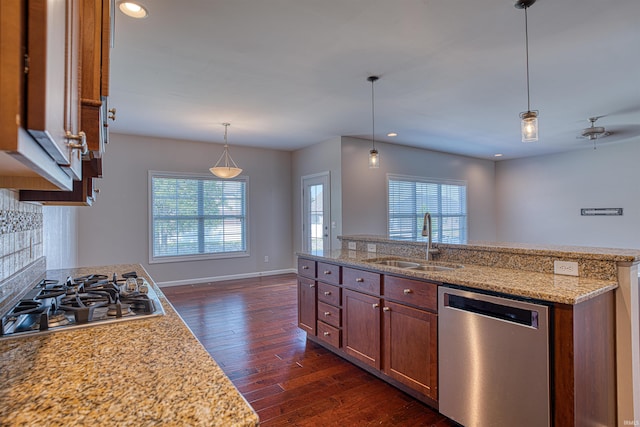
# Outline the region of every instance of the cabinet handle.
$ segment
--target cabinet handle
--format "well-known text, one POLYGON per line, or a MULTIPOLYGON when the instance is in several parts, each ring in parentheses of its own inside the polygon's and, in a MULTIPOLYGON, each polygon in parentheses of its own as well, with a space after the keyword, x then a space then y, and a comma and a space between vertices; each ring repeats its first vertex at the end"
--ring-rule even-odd
POLYGON ((324 312, 324 316, 328 317, 329 316, 332 314, 329 312, 324 312))
POLYGON ((404 289, 403 292, 405 295, 413 293, 412 289, 404 289))
POLYGON ((376 303, 374 304, 372 304, 372 308, 376 309, 376 307, 377 309, 380 305, 376 303))
POLYGON ((383 307, 383 311, 388 312, 390 311, 390 308, 388 307, 383 307))
POLYGON ((309 284, 310 289, 311 288, 315 288, 315 284, 309 284))
POLYGON ((331 295, 331 291, 326 291, 325 290, 324 295, 327 296, 331 295))
POLYGON ((323 273, 326 275, 330 275, 331 273, 331 271, 327 270, 326 269, 323 273))
POLYGON ((88 149, 86 140, 86 136, 85 132, 81 131, 76 135, 72 134, 70 131, 66 131, 65 136, 66 139, 77 141, 80 141, 80 143, 75 143, 71 142, 66 145, 73 150, 78 149, 82 155, 86 155, 88 153, 88 149))
POLYGON ((323 335, 326 336, 330 336, 330 332, 324 332, 323 335))
POLYGON ((356 278, 355 281, 361 283, 359 282, 364 282, 364 279, 362 278, 356 278))
POLYGON ((112 108, 108 109, 108 119, 110 119, 113 121, 117 120, 116 119, 116 108, 112 108))

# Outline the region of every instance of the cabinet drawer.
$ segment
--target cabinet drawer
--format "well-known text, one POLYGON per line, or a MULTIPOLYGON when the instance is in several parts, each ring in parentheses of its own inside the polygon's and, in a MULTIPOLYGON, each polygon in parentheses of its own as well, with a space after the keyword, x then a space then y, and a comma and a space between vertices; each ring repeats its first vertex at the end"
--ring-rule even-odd
POLYGON ((337 285, 340 284, 340 278, 341 267, 338 265, 331 264, 320 262, 318 262, 317 269, 317 279, 325 282, 337 285))
POLYGON ((393 300, 436 312, 437 310, 437 285, 431 283, 393 276, 385 276, 384 283, 384 295, 385 299, 393 300))
POLYGON ((318 282, 318 300, 322 301, 335 306, 339 306, 341 299, 341 288, 333 285, 325 284, 327 283, 318 282))
POLYGON ((298 258, 298 274, 305 277, 312 278, 316 278, 316 261, 302 258, 298 258))
POLYGON ((341 336, 341 331, 337 328, 323 322, 318 322, 318 338, 324 341, 337 348, 340 348, 341 336))
POLYGON ((318 309, 317 314, 318 320, 329 324, 336 327, 341 327, 341 309, 328 304, 322 302, 318 302, 318 309))
POLYGON ((349 268, 344 267, 343 270, 343 285, 348 288, 372 294, 379 295, 380 293, 380 281, 381 275, 378 273, 369 272, 357 269, 349 268))

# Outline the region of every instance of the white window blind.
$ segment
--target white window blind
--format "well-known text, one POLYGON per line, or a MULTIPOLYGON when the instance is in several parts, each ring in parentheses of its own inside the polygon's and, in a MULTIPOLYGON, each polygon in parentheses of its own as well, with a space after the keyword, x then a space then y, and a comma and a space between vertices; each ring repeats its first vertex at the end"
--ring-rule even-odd
POLYGON ((398 176, 389 175, 388 180, 388 234, 390 239, 407 240, 426 240, 421 234, 425 212, 430 212, 432 219, 432 241, 443 243, 467 243, 467 233, 466 183, 459 181, 445 181, 425 178, 398 176))
POLYGON ((189 259, 203 259, 224 256, 242 255, 247 253, 246 178, 227 180, 218 179, 213 176, 189 176, 150 171, 151 246, 150 262, 175 261, 189 259))

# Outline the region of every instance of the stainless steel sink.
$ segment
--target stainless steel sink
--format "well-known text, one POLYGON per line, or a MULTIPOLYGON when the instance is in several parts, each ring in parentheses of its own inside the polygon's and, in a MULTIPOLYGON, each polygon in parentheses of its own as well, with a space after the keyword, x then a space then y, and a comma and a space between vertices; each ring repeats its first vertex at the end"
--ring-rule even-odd
POLYGON ((408 261, 397 259, 376 259, 370 261, 375 264, 388 266, 397 268, 424 271, 449 271, 454 270, 458 268, 462 268, 462 265, 458 265, 452 264, 447 266, 443 265, 434 264, 430 262, 426 264, 422 264, 417 262, 408 261))
POLYGON ((378 264, 383 265, 400 268, 413 269, 422 266, 418 263, 399 260, 381 260, 374 263, 378 264))
POLYGON ((417 267, 411 269, 417 270, 428 271, 448 271, 453 270, 461 267, 449 267, 437 265, 420 265, 417 267))

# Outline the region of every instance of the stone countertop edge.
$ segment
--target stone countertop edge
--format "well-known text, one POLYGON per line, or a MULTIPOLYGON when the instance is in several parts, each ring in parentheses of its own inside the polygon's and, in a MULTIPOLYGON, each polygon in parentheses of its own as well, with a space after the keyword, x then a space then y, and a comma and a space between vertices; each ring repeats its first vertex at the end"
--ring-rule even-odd
MULTIPOLYGON (((433 243, 433 249, 439 248, 475 250, 483 250, 497 252, 509 252, 509 253, 568 258, 597 259, 607 261, 630 262, 636 262, 640 261, 640 250, 636 249, 607 248, 583 246, 550 245, 525 244, 505 242, 489 242, 477 241, 464 244, 433 243)), ((338 240, 353 240, 405 245, 412 245, 424 247, 425 242, 419 241, 393 240, 382 236, 368 235, 350 235, 346 236, 338 236, 338 240)))
MULTIPOLYGON (((550 302, 575 305, 618 288, 617 282, 597 279, 550 274, 511 269, 490 267, 466 264, 461 268, 443 271, 427 271, 396 268, 373 263, 369 260, 377 258, 400 258, 392 255, 380 254, 349 250, 335 250, 321 255, 303 252, 296 253, 296 255, 321 261, 326 261, 343 265, 374 270, 384 273, 404 276, 412 278, 429 280, 445 284, 457 285, 469 288, 484 290, 525 298, 530 298, 550 302)), ((428 261, 402 257, 401 258, 423 263, 428 261)), ((431 262, 438 265, 447 265, 447 263, 431 262)))
POLYGON ((138 264, 114 265, 47 271, 47 278, 60 279, 94 273, 110 275, 134 271, 147 279, 161 300, 165 315, 57 332, 35 336, 0 340, 0 426, 52 425, 94 426, 99 425, 124 426, 178 425, 185 426, 259 426, 258 416, 187 326, 142 266, 138 264))

